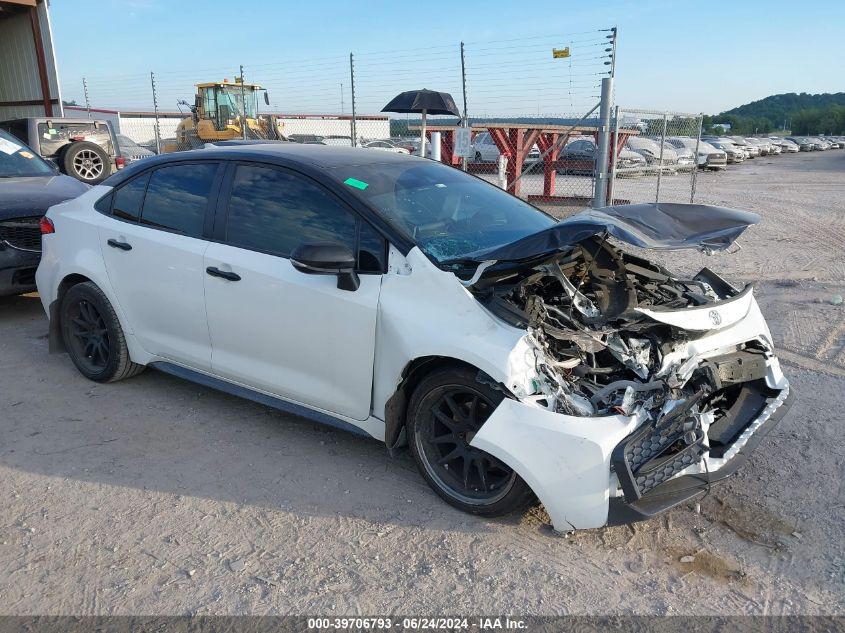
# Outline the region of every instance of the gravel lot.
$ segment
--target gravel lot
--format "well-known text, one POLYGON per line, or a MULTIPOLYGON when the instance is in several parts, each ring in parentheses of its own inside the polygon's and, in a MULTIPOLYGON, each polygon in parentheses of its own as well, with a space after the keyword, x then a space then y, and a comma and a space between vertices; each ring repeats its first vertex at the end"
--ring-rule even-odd
POLYGON ((578 532, 566 539, 549 532, 542 509, 507 520, 480 520, 451 509, 430 492, 407 455, 391 460, 382 446, 152 371, 113 386, 84 381, 65 356, 47 355, 47 323, 36 296, 0 299, 0 596, 0 614, 251 614, 504 613, 529 614, 845 614, 845 529, 842 474, 845 461, 845 307, 826 303, 845 289, 845 151, 836 150, 753 160, 721 174, 701 174, 698 200, 758 211, 765 221, 745 234, 740 253, 707 258, 693 253, 672 258, 674 268, 689 269, 705 264, 735 280, 758 280, 758 296, 783 353, 785 369, 799 398, 790 415, 763 441, 749 464, 700 503, 700 515, 690 505, 636 526, 578 532))

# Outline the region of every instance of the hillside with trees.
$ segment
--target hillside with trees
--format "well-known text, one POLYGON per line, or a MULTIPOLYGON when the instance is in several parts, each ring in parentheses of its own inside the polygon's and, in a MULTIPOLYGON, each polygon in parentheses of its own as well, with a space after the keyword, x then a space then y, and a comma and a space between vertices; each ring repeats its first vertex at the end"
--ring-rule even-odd
POLYGON ((726 111, 718 115, 705 115, 704 120, 705 131, 715 131, 718 123, 728 123, 731 127, 731 132, 741 134, 754 134, 786 130, 796 134, 845 134, 845 92, 820 94, 792 93, 774 95, 726 111))

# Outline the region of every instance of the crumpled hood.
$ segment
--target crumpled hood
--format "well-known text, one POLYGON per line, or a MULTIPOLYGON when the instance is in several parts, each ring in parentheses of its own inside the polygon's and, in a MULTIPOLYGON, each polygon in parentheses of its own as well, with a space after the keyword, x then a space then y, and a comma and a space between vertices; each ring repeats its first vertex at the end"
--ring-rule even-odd
POLYGON ((0 220, 12 218, 41 215, 51 206, 80 195, 89 189, 88 185, 68 176, 62 175, 46 175, 40 176, 0 178, 0 220))
POLYGON ((748 226, 756 224, 762 219, 757 214, 745 211, 708 205, 667 203, 644 203, 583 210, 552 226, 508 244, 472 254, 460 259, 480 262, 493 260, 504 261, 518 261, 569 248, 586 239, 604 233, 631 245, 656 250, 670 250, 696 248, 717 251, 727 249, 748 226))

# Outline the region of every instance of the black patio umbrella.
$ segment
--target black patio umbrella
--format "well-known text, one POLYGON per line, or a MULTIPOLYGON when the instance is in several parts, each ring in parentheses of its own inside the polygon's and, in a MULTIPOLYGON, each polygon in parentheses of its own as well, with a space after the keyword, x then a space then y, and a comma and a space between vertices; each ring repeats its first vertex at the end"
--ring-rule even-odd
POLYGON ((460 117, 460 113, 452 96, 448 93, 424 89, 403 92, 396 96, 383 108, 381 112, 412 113, 422 113, 420 156, 425 158, 426 120, 427 114, 442 115, 452 115, 460 117))

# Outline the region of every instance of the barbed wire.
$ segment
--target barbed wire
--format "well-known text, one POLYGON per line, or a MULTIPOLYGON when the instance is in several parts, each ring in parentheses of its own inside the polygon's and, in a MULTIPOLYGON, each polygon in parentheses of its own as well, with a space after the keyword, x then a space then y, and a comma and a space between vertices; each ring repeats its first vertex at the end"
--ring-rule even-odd
MULTIPOLYGON (((259 84, 268 91, 270 105, 259 104, 260 109, 294 113, 351 112, 353 98, 352 73, 354 77, 354 99, 357 113, 378 112, 390 98, 407 89, 424 87, 450 92, 462 106, 463 85, 465 81, 470 116, 476 113, 517 116, 521 113, 532 116, 587 108, 599 95, 601 78, 609 73, 609 45, 606 28, 565 33, 494 39, 469 40, 463 44, 466 67, 462 77, 461 42, 437 44, 420 49, 399 48, 353 51, 352 56, 337 54, 312 56, 306 50, 277 61, 263 60, 244 65, 244 82, 259 84), (553 59, 551 48, 569 48, 569 58, 553 59)), ((115 75, 85 75, 91 107, 137 111, 151 110, 153 105, 151 78, 147 72, 115 75)), ((234 80, 240 74, 239 64, 208 64, 201 68, 165 68, 154 71, 159 110, 174 111, 178 100, 192 102, 195 83, 207 81, 234 80)), ((83 102, 82 78, 62 83, 65 96, 83 102)))

